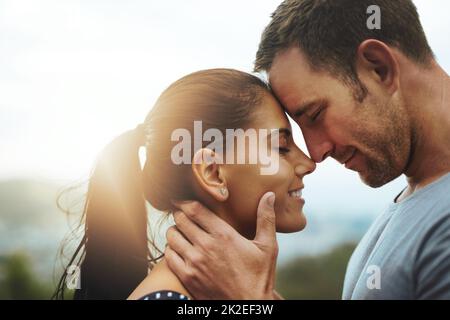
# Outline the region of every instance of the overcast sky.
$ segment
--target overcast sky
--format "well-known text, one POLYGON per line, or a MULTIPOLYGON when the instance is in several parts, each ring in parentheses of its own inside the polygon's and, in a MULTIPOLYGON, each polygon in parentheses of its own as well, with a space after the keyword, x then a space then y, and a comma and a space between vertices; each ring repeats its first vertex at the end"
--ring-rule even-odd
MULTIPOLYGON (((225 1, 124 1, 0 0, 0 179, 24 177, 39 177, 59 181, 86 177, 99 150, 116 135, 135 126, 143 120, 161 91, 178 78, 193 71, 215 67, 229 67, 250 72, 262 30, 280 1, 229 0, 225 1)), ((353 213, 374 214, 401 189, 404 182, 403 177, 380 189, 374 190, 363 185, 356 174, 347 171, 330 158, 319 166, 315 174, 306 179, 305 197, 309 206, 336 208, 353 213)), ((429 41, 440 63, 446 70, 450 70, 449 20, 450 2, 443 0, 421 0, 416 2, 429 41)), ((305 151, 300 131, 296 129, 296 138, 305 151)))

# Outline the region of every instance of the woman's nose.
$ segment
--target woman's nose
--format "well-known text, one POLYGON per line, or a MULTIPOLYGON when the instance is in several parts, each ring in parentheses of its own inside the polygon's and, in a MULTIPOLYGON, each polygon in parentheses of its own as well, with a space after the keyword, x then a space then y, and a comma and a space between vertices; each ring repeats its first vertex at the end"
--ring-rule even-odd
POLYGON ((300 177, 310 174, 316 169, 316 164, 314 161, 304 154, 303 153, 301 161, 296 165, 295 170, 295 174, 300 177))

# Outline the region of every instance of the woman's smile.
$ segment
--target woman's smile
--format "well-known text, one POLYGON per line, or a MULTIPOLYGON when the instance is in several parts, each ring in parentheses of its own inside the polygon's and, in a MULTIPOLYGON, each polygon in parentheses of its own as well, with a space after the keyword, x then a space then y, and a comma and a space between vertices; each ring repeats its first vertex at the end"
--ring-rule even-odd
POLYGON ((288 192, 288 196, 293 200, 302 204, 306 203, 305 202, 305 201, 302 197, 302 191, 303 187, 301 188, 295 189, 288 192))

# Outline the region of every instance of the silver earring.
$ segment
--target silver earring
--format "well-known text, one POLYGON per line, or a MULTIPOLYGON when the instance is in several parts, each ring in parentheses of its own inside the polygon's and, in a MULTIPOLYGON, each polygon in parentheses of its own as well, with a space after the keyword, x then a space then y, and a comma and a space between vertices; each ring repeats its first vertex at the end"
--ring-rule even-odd
POLYGON ((227 192, 227 189, 225 187, 222 187, 221 189, 220 187, 220 191, 221 195, 226 196, 227 192))

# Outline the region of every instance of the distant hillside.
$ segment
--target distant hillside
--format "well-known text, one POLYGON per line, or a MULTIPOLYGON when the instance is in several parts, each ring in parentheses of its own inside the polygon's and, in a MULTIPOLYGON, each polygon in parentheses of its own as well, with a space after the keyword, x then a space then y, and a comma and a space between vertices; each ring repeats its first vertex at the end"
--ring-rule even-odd
POLYGON ((355 244, 345 244, 335 248, 328 252, 317 256, 306 256, 295 259, 281 267, 277 271, 277 290, 287 299, 341 299, 342 289, 346 267, 349 259, 355 247, 355 244))
POLYGON ((17 252, 22 252, 29 256, 36 272, 42 277, 48 279, 52 276, 58 249, 63 239, 68 233, 70 229, 68 223, 67 216, 57 208, 56 203, 57 196, 62 189, 58 186, 49 182, 32 180, 13 180, 11 181, 0 182, 0 256, 17 252))
POLYGON ((2 257, 0 255, 0 271, 2 276, 0 278, 0 300, 9 300, 24 299, 28 300, 43 299, 49 299, 52 295, 54 288, 50 281, 47 279, 41 279, 32 269, 32 264, 28 256, 23 253, 17 253, 2 257))

